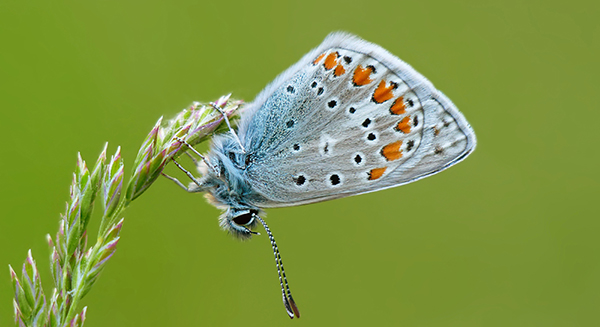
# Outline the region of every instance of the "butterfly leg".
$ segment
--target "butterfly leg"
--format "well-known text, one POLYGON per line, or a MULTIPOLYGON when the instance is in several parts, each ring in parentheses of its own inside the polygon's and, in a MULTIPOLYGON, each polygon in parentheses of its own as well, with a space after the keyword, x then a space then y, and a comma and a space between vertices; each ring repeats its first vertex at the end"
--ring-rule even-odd
POLYGON ((168 175, 164 173, 161 173, 163 176, 172 181, 177 185, 183 189, 188 192, 191 192, 191 190, 176 178, 168 175))
MULTIPOLYGON (((193 162, 196 167, 198 166, 198 160, 187 152, 185 152, 185 153, 193 162)), ((204 159, 202 157, 200 158, 203 159, 204 162, 204 159)))
MULTIPOLYGON (((202 159, 209 168, 218 176, 220 175, 220 174, 216 168, 212 165, 210 163, 207 158, 197 151, 197 150, 184 140, 178 137, 175 137, 176 140, 185 145, 195 154, 202 159)), ((186 152, 187 155, 191 157, 197 168, 198 165, 198 161, 186 152)), ((180 169, 190 175, 192 175, 190 173, 185 170, 177 163, 173 160, 180 169)))
POLYGON ((181 170, 193 181, 196 186, 186 186, 176 178, 168 175, 164 173, 161 173, 163 176, 174 182, 179 186, 188 192, 192 193, 204 191, 205 187, 203 187, 200 181, 182 166, 176 160, 172 159, 172 160, 177 167, 181 170))
POLYGON ((246 151, 241 142, 237 134, 233 128, 232 128, 229 120, 227 115, 223 110, 223 109, 213 102, 209 104, 222 115, 225 122, 229 130, 232 134, 240 146, 240 147, 245 154, 246 151))
MULTIPOLYGON (((201 154, 191 145, 181 138, 179 137, 174 137, 177 141, 185 145, 193 152, 199 157, 210 167, 212 167, 206 158, 206 157, 201 154)), ((197 162, 196 159, 192 157, 192 159, 197 166, 197 162)))

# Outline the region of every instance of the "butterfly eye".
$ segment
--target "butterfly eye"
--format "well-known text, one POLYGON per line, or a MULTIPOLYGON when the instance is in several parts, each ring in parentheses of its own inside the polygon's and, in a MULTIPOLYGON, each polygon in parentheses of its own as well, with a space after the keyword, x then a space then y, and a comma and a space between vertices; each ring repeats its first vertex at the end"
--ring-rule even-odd
POLYGON ((232 219, 234 223, 241 226, 245 226, 250 224, 253 222, 256 212, 252 210, 253 211, 249 211, 237 216, 232 219))

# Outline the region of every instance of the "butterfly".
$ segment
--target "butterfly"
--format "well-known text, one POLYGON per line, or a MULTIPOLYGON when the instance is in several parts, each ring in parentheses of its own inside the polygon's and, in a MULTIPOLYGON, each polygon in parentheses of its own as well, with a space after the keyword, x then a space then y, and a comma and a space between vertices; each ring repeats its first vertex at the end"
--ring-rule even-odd
POLYGON ((230 132, 214 136, 209 153, 205 157, 194 151, 204 159, 199 170, 204 174, 198 179, 176 163, 193 181, 188 187, 171 177, 188 192, 205 192, 209 202, 225 212, 219 218, 221 228, 240 238, 251 238, 258 221, 263 225, 270 239, 276 260, 284 305, 290 318, 299 317, 300 313, 291 295, 280 254, 272 234, 262 217, 262 209, 301 205, 377 191, 406 184, 437 173, 463 160, 476 148, 476 137, 468 122, 451 101, 412 67, 379 46, 342 31, 328 35, 323 42, 271 82, 243 112, 236 131, 230 128, 230 132))

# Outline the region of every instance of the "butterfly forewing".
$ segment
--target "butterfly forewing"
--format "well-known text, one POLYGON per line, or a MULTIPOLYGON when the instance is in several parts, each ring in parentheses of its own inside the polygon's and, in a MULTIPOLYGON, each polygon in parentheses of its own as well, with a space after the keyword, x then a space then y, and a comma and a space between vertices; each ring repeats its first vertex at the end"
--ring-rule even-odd
POLYGON ((424 78, 403 62, 377 46, 369 44, 368 51, 364 51, 366 42, 340 34, 329 36, 322 45, 283 74, 256 99, 252 113, 241 123, 240 136, 254 160, 246 169, 247 177, 256 192, 260 193, 267 201, 253 204, 262 207, 289 206, 368 192, 404 184, 439 171, 462 159, 473 149, 475 142, 474 136, 468 124, 450 101, 438 91, 424 78))

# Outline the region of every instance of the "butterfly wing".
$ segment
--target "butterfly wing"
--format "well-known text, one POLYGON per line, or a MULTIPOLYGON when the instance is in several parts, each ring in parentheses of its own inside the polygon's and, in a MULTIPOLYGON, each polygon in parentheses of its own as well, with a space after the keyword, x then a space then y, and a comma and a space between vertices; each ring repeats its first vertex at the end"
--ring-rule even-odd
POLYGON ((266 200, 253 204, 259 207, 276 207, 298 205, 370 192, 405 184, 439 172, 462 160, 475 149, 476 138, 469 124, 451 101, 411 67, 379 46, 344 33, 335 33, 328 36, 323 43, 283 73, 262 92, 243 114, 238 131, 241 140, 252 159, 244 174, 254 190, 266 200))

